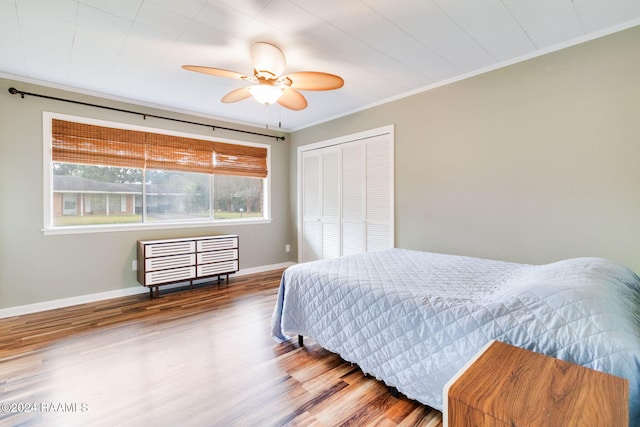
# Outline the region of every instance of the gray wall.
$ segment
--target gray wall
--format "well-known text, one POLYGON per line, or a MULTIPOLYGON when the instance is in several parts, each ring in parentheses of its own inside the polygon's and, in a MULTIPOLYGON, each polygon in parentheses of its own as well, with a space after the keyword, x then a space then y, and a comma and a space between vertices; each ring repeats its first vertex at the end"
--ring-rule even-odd
MULTIPOLYGON (((232 233, 240 236, 240 269, 271 265, 292 261, 293 253, 285 253, 285 244, 291 242, 289 204, 289 137, 285 142, 216 129, 215 135, 224 138, 271 144, 272 210, 273 222, 269 224, 81 234, 43 235, 43 148, 42 111, 48 111, 167 129, 211 136, 211 129, 156 119, 146 119, 132 115, 27 96, 23 99, 7 92, 11 85, 23 91, 38 93, 199 122, 204 121, 228 127, 243 127, 233 124, 209 121, 200 117, 193 117, 55 90, 24 83, 0 79, 0 308, 10 307, 131 287, 140 287, 131 266, 137 240, 158 238, 232 233)), ((243 128, 264 133, 264 129, 243 128)))
POLYGON ((494 71, 296 132, 292 135, 291 166, 291 209, 295 217, 296 189, 296 147, 389 124, 395 124, 395 231, 397 247, 533 263, 544 263, 570 257, 599 256, 614 259, 640 271, 640 45, 640 27, 626 31, 494 71))

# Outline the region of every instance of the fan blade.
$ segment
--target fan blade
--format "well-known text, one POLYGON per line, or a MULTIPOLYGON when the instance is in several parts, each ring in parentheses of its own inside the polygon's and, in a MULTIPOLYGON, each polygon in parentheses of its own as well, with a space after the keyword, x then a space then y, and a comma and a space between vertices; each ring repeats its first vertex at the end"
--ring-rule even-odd
POLYGON ((198 72, 226 78, 242 79, 243 80, 252 79, 249 76, 233 71, 222 69, 202 66, 192 65, 183 65, 182 68, 186 70, 198 72))
POLYGON ((275 76, 281 75, 284 71, 286 64, 285 57, 281 50, 272 44, 262 42, 258 42, 251 46, 251 57, 254 68, 257 72, 268 72, 275 76))
POLYGON ((243 88, 236 89, 226 94, 221 100, 222 102, 227 103, 237 102, 245 99, 251 96, 251 94, 247 87, 241 87, 243 88))
POLYGON ((289 109, 294 110, 301 110, 307 107, 308 104, 305 98, 301 93, 294 89, 290 88, 285 88, 283 95, 279 98, 278 103, 282 106, 289 109))
POLYGON ((307 71, 305 72, 295 72, 282 77, 291 81, 290 88, 301 90, 313 90, 317 91, 328 90, 332 90, 340 88, 344 85, 344 80, 339 76, 323 72, 307 71))

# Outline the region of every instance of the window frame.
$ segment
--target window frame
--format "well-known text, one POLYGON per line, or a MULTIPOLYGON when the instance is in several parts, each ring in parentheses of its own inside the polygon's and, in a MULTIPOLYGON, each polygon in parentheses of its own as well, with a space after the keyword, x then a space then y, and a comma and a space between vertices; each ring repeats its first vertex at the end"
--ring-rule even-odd
MULTIPOLYGON (((105 232, 114 232, 134 230, 147 230, 204 227, 272 223, 271 208, 271 146, 266 144, 223 138, 216 138, 203 135, 151 127, 51 112, 43 111, 43 208, 43 226, 42 230, 45 235, 54 234, 71 234, 105 232), (210 218, 203 220, 146 222, 143 214, 143 223, 69 226, 53 226, 53 189, 52 146, 52 119, 69 121, 93 125, 176 136, 239 145, 263 148, 267 149, 267 177, 263 179, 263 217, 259 218, 224 219, 214 219, 213 211, 210 218)), ((214 203, 213 185, 210 185, 210 204, 214 203)), ((141 197, 147 196, 145 189, 141 197)), ((214 174, 210 174, 210 182, 214 183, 211 178, 214 174)))

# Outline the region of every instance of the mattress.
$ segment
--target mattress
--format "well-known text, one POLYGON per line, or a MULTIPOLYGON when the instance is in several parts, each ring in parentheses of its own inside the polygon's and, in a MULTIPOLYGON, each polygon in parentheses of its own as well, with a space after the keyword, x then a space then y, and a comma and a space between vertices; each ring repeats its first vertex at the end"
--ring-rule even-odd
POLYGON ((629 387, 631 425, 640 425, 640 279, 628 268, 601 258, 576 258, 543 265, 532 265, 398 249, 380 251, 294 265, 283 273, 272 321, 272 336, 277 341, 286 341, 294 334, 311 337, 323 347, 360 366, 363 371, 396 388, 406 396, 439 410, 443 409, 443 387, 460 368, 491 340, 497 340, 628 379, 629 387))

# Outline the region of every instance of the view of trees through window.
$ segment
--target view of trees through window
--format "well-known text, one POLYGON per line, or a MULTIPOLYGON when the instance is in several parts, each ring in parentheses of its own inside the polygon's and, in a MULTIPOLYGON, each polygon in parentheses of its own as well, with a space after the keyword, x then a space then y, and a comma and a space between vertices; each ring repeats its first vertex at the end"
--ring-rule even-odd
POLYGON ((134 168, 100 166, 53 162, 52 166, 53 172, 53 226, 97 225, 170 221, 187 221, 212 219, 219 220, 263 217, 264 179, 239 176, 216 175, 158 170, 145 170, 134 168))
POLYGON ((257 178, 222 175, 214 175, 214 194, 215 206, 214 217, 217 219, 237 218, 238 213, 243 217, 262 217, 263 197, 263 179, 257 178))

